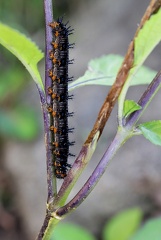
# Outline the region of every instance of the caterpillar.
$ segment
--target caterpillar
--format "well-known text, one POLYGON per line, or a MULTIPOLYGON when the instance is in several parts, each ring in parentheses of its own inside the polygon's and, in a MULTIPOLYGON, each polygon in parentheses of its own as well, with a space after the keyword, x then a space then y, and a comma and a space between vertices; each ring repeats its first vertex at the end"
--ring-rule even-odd
POLYGON ((49 76, 51 79, 51 86, 48 87, 48 94, 51 99, 51 106, 48 107, 48 110, 51 116, 51 122, 50 129, 53 141, 52 140, 53 158, 54 171, 56 177, 62 179, 66 177, 67 173, 71 166, 68 162, 68 156, 71 155, 69 151, 69 146, 74 144, 74 142, 70 142, 68 137, 68 133, 74 130, 68 128, 68 117, 73 116, 73 112, 71 113, 68 112, 68 99, 72 99, 72 96, 68 96, 68 82, 73 79, 68 77, 68 64, 72 63, 72 60, 69 60, 69 48, 73 47, 73 44, 69 44, 68 36, 74 31, 72 29, 62 22, 62 19, 58 19, 58 20, 51 23, 49 25, 52 29, 53 39, 51 43, 53 49, 49 53, 49 57, 52 62, 52 69, 49 69, 49 76))

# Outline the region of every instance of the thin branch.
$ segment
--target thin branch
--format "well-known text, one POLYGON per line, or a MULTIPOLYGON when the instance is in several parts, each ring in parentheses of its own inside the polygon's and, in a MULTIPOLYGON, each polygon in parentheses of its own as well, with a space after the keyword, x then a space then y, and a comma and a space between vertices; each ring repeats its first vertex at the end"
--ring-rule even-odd
MULTIPOLYGON (((47 106, 51 106, 51 99, 48 94, 48 87, 51 86, 51 79, 49 76, 49 70, 52 69, 52 63, 49 58, 49 51, 51 50, 52 34, 51 28, 49 26, 49 22, 50 24, 53 20, 53 16, 52 9, 53 9, 52 4, 52 0, 44 0, 45 23, 45 28, 46 32, 45 37, 46 41, 46 45, 45 64, 45 88, 46 96, 47 106)), ((47 165, 47 174, 48 194, 48 198, 47 202, 50 202, 56 194, 56 180, 53 188, 53 178, 54 180, 52 163, 53 159, 53 155, 51 146, 52 138, 51 140, 51 135, 49 130, 50 128, 50 126, 51 118, 49 113, 48 116, 45 120, 45 137, 47 165)))
MULTIPOLYGON (((51 142, 51 135, 49 130, 50 128, 50 124, 51 118, 50 120, 50 115, 48 112, 47 106, 51 105, 50 99, 48 96, 48 88, 51 84, 51 79, 48 72, 52 67, 52 64, 48 56, 51 49, 52 35, 51 28, 50 30, 49 23, 53 22, 53 18, 52 9, 53 9, 52 4, 52 0, 44 0, 44 4, 45 22, 45 26, 46 34, 45 32, 46 40, 46 44, 45 65, 45 87, 46 99, 40 95, 43 109, 44 122, 45 136, 46 156, 47 172, 47 184, 48 188, 47 203, 46 215, 44 221, 44 222, 37 237, 36 236, 36 240, 49 239, 48 236, 48 230, 46 235, 46 230, 48 229, 49 223, 51 218, 50 213, 48 210, 48 203, 53 199, 55 194, 56 194, 56 183, 53 189, 53 170, 52 166, 53 156, 51 146, 50 148, 51 142)), ((50 229, 49 232, 51 232, 50 229)))

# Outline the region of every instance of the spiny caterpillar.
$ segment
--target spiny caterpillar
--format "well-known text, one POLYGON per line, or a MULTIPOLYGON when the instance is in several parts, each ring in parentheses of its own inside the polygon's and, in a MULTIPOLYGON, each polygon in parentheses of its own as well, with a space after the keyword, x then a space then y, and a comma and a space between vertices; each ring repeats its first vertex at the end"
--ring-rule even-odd
POLYGON ((50 129, 53 141, 52 140, 53 150, 53 161, 55 176, 58 178, 65 178, 70 167, 67 161, 68 160, 68 156, 73 154, 69 154, 69 146, 74 144, 74 142, 69 142, 68 133, 74 130, 68 128, 68 117, 73 116, 73 112, 68 114, 68 99, 72 99, 72 96, 68 96, 68 82, 73 79, 68 77, 68 65, 74 61, 69 60, 69 48, 73 47, 73 44, 69 44, 68 37, 72 32, 72 29, 62 22, 62 19, 58 19, 58 20, 51 23, 49 25, 52 29, 53 39, 51 45, 52 45, 52 49, 49 53, 50 60, 52 61, 52 69, 49 70, 49 76, 51 79, 51 86, 48 87, 48 94, 51 99, 51 106, 48 107, 48 110, 51 116, 51 122, 50 129))

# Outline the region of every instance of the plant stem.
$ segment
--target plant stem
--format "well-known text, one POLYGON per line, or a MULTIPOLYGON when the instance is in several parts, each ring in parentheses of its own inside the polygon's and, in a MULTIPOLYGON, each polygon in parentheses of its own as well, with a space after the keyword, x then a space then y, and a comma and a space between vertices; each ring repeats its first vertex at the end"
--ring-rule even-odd
POLYGON ((47 184, 48 188, 47 203, 46 215, 44 221, 44 222, 37 237, 36 236, 36 240, 49 239, 49 234, 51 237, 51 229, 50 225, 51 217, 50 213, 48 210, 48 203, 50 203, 56 194, 57 193, 56 186, 56 181, 53 182, 54 177, 53 174, 53 169, 52 165, 53 159, 52 148, 50 147, 52 139, 51 140, 50 128, 50 124, 51 120, 50 115, 48 112, 48 106, 51 106, 51 101, 49 97, 48 96, 48 88, 51 84, 51 79, 49 76, 49 72, 48 74, 49 69, 52 69, 52 64, 49 58, 49 52, 51 49, 52 36, 52 32, 49 26, 49 22, 50 24, 53 20, 53 19, 52 8, 53 10, 52 4, 52 0, 44 0, 44 5, 45 25, 45 39, 46 44, 45 61, 45 89, 46 99, 44 98, 40 95, 43 109, 44 122, 45 136, 46 156, 47 172, 47 184))
MULTIPOLYGON (((52 4, 52 0, 44 0, 44 4, 45 24, 45 31, 46 31, 45 35, 46 43, 45 62, 45 86, 46 98, 47 106, 51 106, 51 99, 48 94, 48 87, 51 86, 51 79, 49 76, 49 70, 52 69, 52 63, 49 58, 49 51, 53 48, 51 47, 52 37, 52 33, 51 29, 49 25, 53 20, 53 14, 52 12, 53 8, 52 4)), ((51 117, 49 113, 46 115, 48 115, 45 120, 45 139, 46 147, 47 175, 48 193, 48 197, 47 202, 49 202, 56 196, 57 192, 56 179, 54 178, 53 171, 52 163, 53 161, 53 155, 51 146, 52 138, 50 132, 50 127, 51 117)))

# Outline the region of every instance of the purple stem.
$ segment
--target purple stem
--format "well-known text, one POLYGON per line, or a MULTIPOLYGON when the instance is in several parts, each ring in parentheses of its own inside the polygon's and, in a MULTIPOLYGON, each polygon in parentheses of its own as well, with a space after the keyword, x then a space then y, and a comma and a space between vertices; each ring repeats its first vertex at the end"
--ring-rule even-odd
MULTIPOLYGON (((47 106, 51 106, 51 99, 48 94, 48 87, 51 86, 51 79, 48 72, 51 68, 52 70, 52 63, 49 58, 49 51, 53 48, 51 47, 52 37, 52 33, 51 29, 49 25, 53 20, 53 16, 52 11, 53 9, 52 4, 52 0, 44 0, 45 23, 45 35, 46 43, 45 62, 45 84, 46 102, 47 106)), ((52 200, 54 196, 53 183, 53 178, 52 161, 53 157, 52 150, 50 146, 51 142, 51 135, 49 130, 50 128, 50 120, 51 122, 50 116, 46 107, 46 112, 44 117, 45 131, 46 154, 47 168, 47 174, 48 194, 48 198, 47 202, 50 202, 51 198, 52 200)))
MULTIPOLYGON (((49 26, 49 23, 53 21, 52 9, 52 0, 44 0, 44 6, 45 22, 45 26, 46 34, 45 32, 46 39, 46 43, 45 64, 45 92, 46 96, 45 97, 38 85, 38 88, 40 95, 41 102, 43 110, 44 123, 45 135, 46 155, 47 173, 47 182, 48 190, 47 203, 48 203, 52 200, 54 196, 53 181, 52 160, 53 157, 50 145, 51 143, 51 135, 49 130, 50 126, 50 120, 51 122, 50 116, 46 107, 51 105, 50 98, 48 98, 48 88, 51 84, 51 80, 49 76, 48 71, 52 68, 52 64, 48 57, 50 49, 51 49, 52 33, 49 26)), ((46 216, 44 220, 44 222, 36 239, 37 240, 42 240, 44 236, 44 234, 48 226, 50 218, 49 214, 47 209, 47 211, 46 216)))

